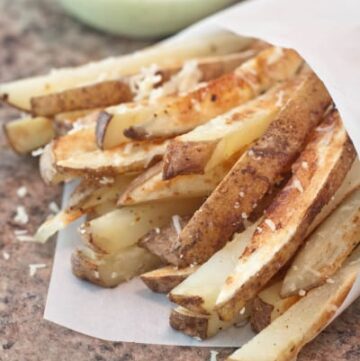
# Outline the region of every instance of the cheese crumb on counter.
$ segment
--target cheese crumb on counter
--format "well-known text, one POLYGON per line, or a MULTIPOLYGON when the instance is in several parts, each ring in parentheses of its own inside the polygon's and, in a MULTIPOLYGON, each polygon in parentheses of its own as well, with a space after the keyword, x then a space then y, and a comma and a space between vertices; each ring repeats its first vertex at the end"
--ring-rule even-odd
POLYGON ((17 196, 20 198, 24 198, 27 194, 27 188, 24 186, 20 187, 17 190, 17 196))
POLYGON ((23 206, 17 206, 16 210, 16 214, 14 218, 14 222, 20 224, 27 224, 29 220, 28 214, 23 206))
POLYGON ((38 269, 42 269, 47 267, 47 265, 42 263, 43 264, 29 264, 29 273, 30 277, 33 277, 36 273, 38 269))

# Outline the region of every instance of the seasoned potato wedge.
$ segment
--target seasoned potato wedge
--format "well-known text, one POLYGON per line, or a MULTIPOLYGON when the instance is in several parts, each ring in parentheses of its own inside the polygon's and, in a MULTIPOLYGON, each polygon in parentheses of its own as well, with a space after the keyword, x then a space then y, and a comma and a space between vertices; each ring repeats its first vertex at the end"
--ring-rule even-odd
POLYGON ((198 173, 202 174, 206 170, 211 169, 225 161, 240 150, 260 137, 265 132, 269 125, 277 116, 281 108, 289 98, 296 85, 297 80, 289 80, 284 84, 276 85, 264 94, 221 115, 185 134, 177 137, 171 141, 167 148, 164 158, 163 178, 168 179, 181 174, 191 174, 198 173))
POLYGON ((46 147, 40 161, 40 171, 43 178, 47 183, 56 183, 64 179, 79 176, 93 177, 98 178, 104 176, 115 176, 121 174, 132 172, 138 172, 143 170, 161 158, 166 148, 167 142, 160 142, 156 141, 148 142, 131 142, 110 150, 102 151, 97 148, 95 141, 94 127, 90 125, 84 128, 71 132, 64 136, 54 140, 46 147))
POLYGON ((250 316, 250 323, 253 331, 258 333, 266 327, 277 318, 283 314, 287 310, 295 303, 299 300, 300 296, 296 295, 284 298, 280 297, 280 293, 282 285, 282 280, 278 280, 278 281, 268 286, 264 289, 251 301, 250 316))
MULTIPOLYGON (((134 76, 129 75, 115 80, 106 80, 87 85, 72 88, 58 92, 31 98, 31 110, 33 114, 45 116, 53 116, 59 113, 106 107, 117 104, 133 101, 136 94, 130 85, 134 80, 134 76)), ((256 49, 253 49, 238 53, 220 56, 202 58, 191 60, 198 63, 198 68, 201 73, 200 81, 207 81, 218 77, 233 70, 242 63, 256 54, 256 49)), ((156 71, 161 77, 155 86, 159 86, 170 80, 172 76, 181 71, 181 66, 167 68, 162 68, 156 71)), ((135 77, 139 76, 136 73, 135 77)))
POLYGON ((142 274, 140 277, 147 287, 154 292, 159 293, 167 293, 171 291, 175 287, 184 280, 190 275, 198 268, 194 267, 190 267, 179 269, 173 266, 167 266, 142 274))
POLYGON ((142 237, 138 240, 138 245, 146 249, 153 254, 159 257, 164 263, 171 264, 177 264, 177 256, 174 250, 177 246, 178 240, 178 234, 182 228, 186 225, 190 217, 188 216, 181 217, 177 215, 172 216, 170 224, 166 224, 165 226, 152 229, 142 237))
POLYGON ((21 154, 26 154, 41 147, 42 147, 52 140, 55 135, 54 126, 52 120, 44 117, 37 117, 33 118, 29 117, 30 118, 23 118, 6 123, 3 129, 9 144, 16 153, 21 154))
POLYGON ((156 107, 152 107, 151 115, 144 118, 141 124, 127 128, 124 133, 127 137, 139 140, 169 137, 186 132, 220 114, 253 98, 269 88, 277 82, 292 77, 297 71, 302 63, 302 59, 293 51, 272 47, 261 52, 254 58, 249 60, 236 69, 233 73, 223 76, 207 83, 197 89, 160 104, 156 107))
POLYGON ((76 250, 73 254, 71 259, 73 273, 78 277, 86 280, 103 287, 114 287, 121 283, 129 280, 134 277, 159 266, 160 262, 158 258, 147 251, 136 246, 132 246, 109 256, 104 256, 86 248, 76 250))
POLYGON ((131 205, 156 200, 168 199, 202 197, 208 196, 216 187, 225 176, 234 162, 228 162, 217 167, 204 174, 195 174, 180 176, 167 180, 163 180, 162 175, 162 163, 159 163, 135 179, 124 192, 119 199, 119 205, 131 205))
POLYGON ((232 271, 238 259, 241 255, 246 247, 257 225, 253 225, 241 233, 234 235, 233 240, 227 244, 224 248, 215 253, 207 262, 202 265, 190 276, 170 292, 169 297, 171 301, 188 309, 194 312, 208 315, 214 312, 215 303, 222 286, 227 277, 232 271))
POLYGON ((221 321, 216 313, 209 315, 200 314, 186 309, 182 307, 177 307, 171 311, 170 318, 170 326, 174 329, 192 337, 203 340, 214 336, 221 331, 226 329, 232 326, 235 322, 241 323, 248 318, 248 312, 244 312, 244 314, 239 316, 237 320, 233 322, 227 322, 221 321))
POLYGON ((331 102, 330 96, 322 83, 314 73, 305 73, 302 80, 291 98, 264 134, 237 162, 231 170, 189 222, 180 235, 179 239, 180 243, 179 252, 183 256, 179 265, 184 266, 195 262, 202 263, 225 244, 236 231, 243 228, 243 220, 253 212, 253 208, 257 205, 275 182, 290 168, 291 164, 303 148, 306 140, 312 129, 319 122, 325 110, 331 102))
MULTIPOLYGON (((169 80, 158 87, 154 93, 149 90, 150 100, 159 102, 162 97, 168 97, 191 90, 199 81, 209 81, 234 70, 236 67, 256 54, 258 50, 246 50, 245 52, 216 57, 212 57, 195 60, 197 66, 193 68, 197 75, 192 74, 185 66, 191 66, 186 64, 178 74, 179 68, 169 69, 159 71, 162 82, 169 80)), ((141 122, 145 118, 151 116, 152 112, 155 111, 156 107, 152 107, 148 104, 142 106, 137 103, 136 111, 131 111, 132 105, 115 106, 105 109, 99 118, 96 131, 96 137, 98 146, 102 149, 108 149, 119 145, 129 140, 123 134, 124 130, 141 122)))
POLYGON ((222 319, 232 319, 243 306, 258 293, 261 289, 294 254, 304 240, 309 226, 325 204, 327 204, 340 186, 355 159, 356 152, 343 126, 338 111, 332 111, 320 125, 316 127, 309 142, 299 158, 293 165, 293 174, 287 185, 277 196, 266 212, 266 218, 261 224, 232 272, 226 280, 216 301, 216 309, 222 319))
POLYGON ((70 89, 60 92, 31 98, 31 112, 36 115, 47 116, 54 116, 55 114, 80 110, 99 108, 103 108, 111 105, 130 101, 133 99, 133 95, 127 82, 124 82, 120 80, 109 80, 94 84, 70 89))
POLYGON ((322 284, 334 274, 341 266, 348 256, 360 241, 360 189, 357 189, 346 198, 340 205, 314 232, 307 240, 304 246, 296 256, 284 280, 281 292, 283 297, 298 294, 300 290, 309 290, 322 284))
POLYGON ((178 41, 170 43, 162 43, 128 55, 106 59, 81 66, 73 68, 67 68, 55 70, 46 75, 7 83, 0 85, 0 99, 7 102, 11 105, 18 108, 29 111, 31 110, 30 100, 32 97, 44 95, 62 91, 68 89, 105 80, 117 79, 122 76, 136 73, 143 67, 155 63, 163 67, 169 67, 178 65, 185 60, 197 57, 225 54, 241 50, 250 45, 253 39, 245 38, 241 38, 228 32, 219 32, 215 34, 200 36, 185 42, 178 41))
POLYGON ((335 275, 333 284, 327 283, 310 291, 306 296, 301 299, 282 315, 256 336, 229 357, 226 361, 291 361, 299 352, 303 346, 309 342, 326 327, 333 317, 338 307, 340 307, 351 289, 355 281, 360 268, 360 259, 358 250, 349 260, 345 266, 335 275))
POLYGON ((200 206, 202 200, 196 199, 189 199, 184 202, 172 202, 174 201, 152 203, 128 207, 117 209, 100 217, 85 223, 81 230, 82 237, 85 243, 98 252, 106 254, 111 254, 137 243, 140 238, 155 227, 160 227, 169 223, 173 215, 177 215, 181 216, 190 215, 200 206))

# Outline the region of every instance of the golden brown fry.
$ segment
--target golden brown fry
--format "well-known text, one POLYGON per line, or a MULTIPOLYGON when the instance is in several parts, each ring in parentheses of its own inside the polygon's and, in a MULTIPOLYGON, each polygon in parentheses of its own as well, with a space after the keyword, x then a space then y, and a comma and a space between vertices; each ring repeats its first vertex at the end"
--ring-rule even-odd
POLYGON ((191 131, 172 140, 168 146, 164 158, 164 167, 163 174, 165 180, 181 174, 186 174, 203 173, 207 170, 211 169, 231 157, 240 150, 260 137, 265 132, 269 125, 277 116, 279 112, 299 84, 296 76, 295 78, 274 86, 264 94, 246 103, 232 109, 226 113, 222 114, 206 123, 197 127, 191 131))
POLYGON ((133 95, 128 84, 122 81, 110 80, 97 83, 97 84, 70 89, 59 93, 55 93, 43 96, 35 97, 31 98, 31 109, 33 114, 44 116, 52 116, 59 113, 97 108, 101 108, 115 104, 132 101, 133 95))
MULTIPOLYGON (((177 307, 171 310, 170 318, 169 321, 172 328, 185 334, 189 336, 203 340, 214 336, 221 331, 226 329, 232 326, 235 322, 225 322, 220 320, 217 314, 206 315, 197 313, 186 309, 182 307, 177 307)), ((239 318, 236 322, 240 322, 248 317, 248 313, 244 314, 244 316, 239 318)))
POLYGON ((4 101, 13 106, 27 111, 31 111, 30 98, 58 92, 87 84, 92 84, 102 80, 113 80, 126 75, 137 73, 143 67, 154 63, 162 67, 168 67, 177 66, 187 59, 191 59, 197 57, 226 54, 239 51, 245 48, 251 44, 253 40, 249 38, 241 38, 228 32, 221 31, 215 34, 199 36, 193 39, 187 39, 186 42, 177 41, 169 43, 161 43, 128 55, 106 59, 73 68, 66 68, 54 70, 47 75, 0 84, 0 100, 4 101))
POLYGON ((162 175, 162 163, 159 163, 135 179, 124 192, 119 199, 119 205, 131 205, 151 201, 165 199, 178 199, 198 197, 206 197, 214 190, 230 169, 236 158, 211 170, 205 174, 197 174, 181 176, 167 180, 163 180, 162 175))
POLYGON ((95 141, 94 126, 89 126, 70 133, 51 142, 45 149, 40 161, 40 171, 43 178, 47 183, 56 183, 65 179, 80 176, 100 178, 104 176, 108 176, 112 177, 118 175, 131 172, 138 172, 145 169, 155 162, 160 160, 166 148, 167 142, 151 141, 153 142, 131 142, 110 150, 102 151, 97 148, 95 141))
POLYGON ((314 232, 307 240, 303 248, 299 251, 285 277, 281 291, 282 297, 287 297, 299 293, 300 290, 309 290, 322 284, 334 274, 341 266, 348 256, 360 241, 360 189, 357 189, 346 198, 340 205, 314 232))
POLYGON ((232 274, 228 276, 216 301, 216 309, 222 319, 229 320, 251 299, 258 293, 261 289, 294 254, 303 242, 310 224, 321 210, 330 200, 340 186, 351 166, 356 156, 356 152, 343 126, 338 111, 332 111, 320 125, 316 127, 309 142, 299 158, 293 165, 293 174, 287 185, 278 195, 266 211, 266 219, 260 224, 251 241, 240 258, 232 274))
POLYGON ((140 276, 141 280, 145 283, 148 288, 154 292, 159 293, 167 293, 171 291, 175 287, 184 280, 190 275, 198 268, 194 267, 190 267, 179 269, 173 266, 167 266, 145 273, 140 276))
POLYGON ((356 250, 344 267, 335 275, 333 284, 327 283, 319 287, 312 290, 282 315, 256 336, 229 357, 226 361, 291 361, 297 355, 304 345, 309 342, 324 329, 334 316, 336 311, 342 304, 352 287, 355 281, 360 268, 360 263, 359 250, 356 250))
POLYGON ((169 137, 187 132, 195 127, 208 121, 218 115, 253 98, 269 88, 277 82, 290 78, 294 75, 302 64, 302 60, 297 53, 291 50, 272 47, 261 52, 254 58, 244 63, 232 73, 221 77, 209 82, 197 89, 152 108, 152 112, 143 119, 142 123, 128 128, 124 133, 128 138, 140 140, 169 137))
POLYGON ((107 256, 94 252, 88 248, 78 249, 73 253, 71 262, 73 274, 80 278, 103 287, 114 287, 121 283, 129 280, 134 277, 159 266, 160 262, 158 258, 145 250, 136 246, 132 246, 117 253, 107 256))
POLYGON ((279 178, 289 170, 291 164, 303 148, 306 140, 311 131, 321 119, 324 112, 331 102, 330 96, 322 83, 314 73, 306 73, 293 95, 279 115, 271 124, 265 133, 237 162, 232 169, 201 207, 183 230, 179 237, 180 245, 178 252, 183 256, 179 265, 184 266, 195 262, 202 263, 225 244, 229 240, 233 233, 243 228, 243 221, 252 213, 254 208, 279 178))
POLYGON ((24 118, 12 121, 5 124, 3 129, 9 144, 16 153, 21 154, 26 154, 43 146, 50 142, 55 135, 55 132, 52 120, 44 117, 37 117, 33 118, 29 117, 30 118, 24 118))

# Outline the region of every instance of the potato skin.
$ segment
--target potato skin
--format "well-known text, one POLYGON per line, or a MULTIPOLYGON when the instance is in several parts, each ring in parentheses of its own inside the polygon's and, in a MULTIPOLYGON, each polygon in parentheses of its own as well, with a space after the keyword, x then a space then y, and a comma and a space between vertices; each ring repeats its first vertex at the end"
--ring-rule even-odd
POLYGON ((170 142, 164 156, 163 179, 170 179, 177 175, 196 174, 204 174, 204 169, 212 154, 218 141, 198 142, 180 142, 175 140, 170 142), (181 168, 181 172, 177 171, 181 168))
POLYGON ((183 269, 178 269, 172 266, 167 266, 157 270, 148 272, 140 276, 141 280, 145 283, 148 288, 154 292, 159 293, 168 293, 185 279, 196 270, 196 267, 190 267, 183 269))
POLYGON ((190 314, 179 312, 175 309, 171 311, 169 320, 170 326, 174 329, 192 337, 196 337, 202 339, 206 339, 208 336, 208 317, 204 315, 196 315, 196 318, 190 314))
MULTIPOLYGON (((170 264, 175 265, 179 262, 178 255, 174 250, 178 245, 178 235, 172 223, 169 226, 158 229, 160 230, 154 229, 152 230, 144 236, 137 242, 139 246, 146 249, 150 252, 157 256, 166 263, 170 264)), ((189 217, 183 217, 179 219, 181 227, 185 226, 189 219, 189 217)))
POLYGON ((179 266, 185 266, 195 262, 201 264, 226 243, 235 232, 243 228, 243 216, 247 217, 252 213, 255 204, 259 203, 275 182, 285 173, 289 170, 292 163, 304 146, 310 132, 319 122, 325 110, 331 102, 330 96, 322 83, 313 72, 304 74, 299 80, 299 88, 265 133, 237 162, 232 169, 189 222, 180 235, 178 251, 182 256, 179 266))
MULTIPOLYGON (((342 127, 340 118, 338 113, 335 111, 330 113, 322 124, 320 128, 334 128, 332 143, 330 149, 340 155, 334 165, 325 165, 318 177, 322 183, 313 199, 309 195, 302 197, 304 217, 296 224, 291 224, 290 220, 287 220, 288 208, 299 201, 298 192, 291 192, 291 182, 284 189, 275 199, 267 210, 267 217, 272 220, 277 230, 283 227, 292 227, 293 234, 279 250, 275 256, 261 267, 256 274, 251 276, 238 287, 234 287, 226 298, 218 301, 216 308, 222 320, 231 319, 243 306, 247 301, 251 300, 294 254, 303 242, 310 225, 320 211, 329 201, 341 184, 356 157, 356 152, 350 139, 342 127)), ((309 143, 300 157, 294 164, 293 168, 298 170, 293 177, 300 177, 302 184, 306 184, 317 189, 317 184, 314 183, 312 176, 317 170, 317 160, 328 145, 324 145, 321 131, 314 129, 309 143), (301 167, 302 162, 308 162, 309 170, 302 172, 301 167)), ((244 262, 266 243, 269 230, 264 230, 260 233, 255 233, 251 242, 241 257, 244 262)), ((233 275, 228 278, 226 284, 229 293, 233 275)), ((324 162, 329 162, 326 157, 324 162)))
POLYGON ((127 82, 119 80, 109 80, 86 86, 65 90, 61 92, 31 98, 31 108, 33 114, 45 116, 52 116, 59 113, 97 108, 103 108, 115 104, 132 101, 133 95, 127 82))
POLYGON ((259 297, 255 297, 255 298, 252 302, 251 309, 250 324, 253 331, 257 333, 259 332, 270 324, 272 320, 271 319, 271 314, 274 308, 274 306, 265 302, 260 298, 259 297))

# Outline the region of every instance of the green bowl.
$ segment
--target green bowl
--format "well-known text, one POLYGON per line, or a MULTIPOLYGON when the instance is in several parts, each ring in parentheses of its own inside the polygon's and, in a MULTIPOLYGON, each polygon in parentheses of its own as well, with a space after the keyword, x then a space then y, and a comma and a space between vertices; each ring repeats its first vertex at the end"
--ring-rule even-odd
POLYGON ((110 33, 139 38, 157 38, 172 34, 189 25, 237 1, 235 0, 60 0, 63 7, 72 15, 87 24, 96 28, 110 33))

